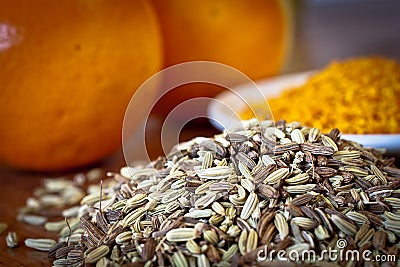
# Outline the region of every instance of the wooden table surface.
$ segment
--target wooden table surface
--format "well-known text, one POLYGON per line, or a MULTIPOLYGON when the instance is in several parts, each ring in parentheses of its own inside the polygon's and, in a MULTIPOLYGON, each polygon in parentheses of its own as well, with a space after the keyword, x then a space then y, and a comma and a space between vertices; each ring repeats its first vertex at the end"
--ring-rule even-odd
MULTIPOLYGON (((303 1, 299 7, 294 49, 287 71, 292 72, 320 68, 334 58, 340 58, 359 55, 374 54, 385 55, 400 60, 399 49, 400 35, 398 35, 400 24, 397 10, 400 6, 400 2, 395 0, 377 1, 310 1, 303 1)), ((1 187, 0 200, 0 221, 8 223, 9 227, 0 237, 0 266, 52 266, 47 257, 47 253, 35 251, 24 246, 23 240, 28 237, 45 237, 56 238, 57 234, 50 234, 46 232, 39 226, 30 226, 16 220, 18 209, 24 205, 27 198, 32 195, 32 190, 42 184, 42 178, 64 175, 72 175, 72 173, 44 174, 20 171, 0 165, 0 183, 1 187), (6 245, 5 238, 7 231, 16 231, 20 239, 19 247, 10 250, 6 245)), ((194 123, 190 127, 186 127, 181 133, 181 139, 186 140, 199 135, 210 136, 217 132, 210 124, 198 126, 194 123)), ((119 152, 97 166, 110 171, 116 171, 126 163, 121 152, 119 152)), ((153 158, 162 153, 159 142, 149 142, 148 151, 153 158)), ((79 170, 87 171, 90 168, 79 170)))

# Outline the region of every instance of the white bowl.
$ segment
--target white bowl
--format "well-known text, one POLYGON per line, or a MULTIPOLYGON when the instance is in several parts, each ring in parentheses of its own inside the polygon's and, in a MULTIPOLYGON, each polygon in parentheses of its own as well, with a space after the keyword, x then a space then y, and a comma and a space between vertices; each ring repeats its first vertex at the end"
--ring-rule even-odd
MULTIPOLYGON (((246 84, 235 87, 230 91, 226 91, 216 96, 214 100, 209 103, 208 110, 208 116, 212 124, 217 128, 221 130, 225 128, 230 128, 238 126, 240 122, 239 115, 247 105, 251 107, 254 104, 260 103, 260 99, 263 97, 266 99, 278 96, 282 91, 291 87, 298 86, 304 84, 307 80, 315 71, 306 72, 284 75, 257 81, 256 84, 246 84)), ((400 134, 343 134, 342 138, 355 141, 367 147, 382 148, 386 149, 387 153, 392 154, 400 154, 400 134)), ((266 109, 268 110, 267 102, 266 109)))

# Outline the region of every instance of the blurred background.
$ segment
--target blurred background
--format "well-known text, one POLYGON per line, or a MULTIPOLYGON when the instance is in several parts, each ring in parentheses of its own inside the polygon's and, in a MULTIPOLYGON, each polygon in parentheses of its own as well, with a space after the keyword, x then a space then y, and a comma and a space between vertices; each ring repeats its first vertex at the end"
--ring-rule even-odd
POLYGON ((380 55, 400 60, 400 37, 398 33, 400 32, 400 17, 397 15, 400 10, 400 2, 395 0, 349 0, 304 0, 302 1, 293 1, 295 8, 295 36, 292 54, 288 67, 286 71, 291 72, 321 68, 334 59, 368 55, 380 55))
MULTIPOLYGON (((72 169, 96 163, 116 153, 120 154, 122 122, 125 110, 131 97, 142 82, 165 67, 192 60, 204 60, 220 62, 235 67, 253 79, 257 80, 282 74, 322 68, 333 60, 359 56, 376 55, 385 56, 396 60, 400 60, 400 1, 394 0, 223 0, 219 1, 171 0, 135 1, 69 1, 57 2, 46 0, 0 0, 0 120, 0 157, 2 163, 22 169, 41 171, 56 171, 72 169)), ((152 111, 151 131, 156 137, 150 142, 152 158, 160 152, 156 133, 163 120, 176 105, 192 97, 203 96, 212 97, 223 90, 215 85, 196 84, 182 87, 160 100, 152 111)), ((154 87, 143 99, 143 104, 137 107, 137 117, 133 123, 139 125, 143 120, 143 111, 151 105, 158 89, 154 87)), ((212 133, 216 130, 205 121, 188 123, 193 133, 212 133)))

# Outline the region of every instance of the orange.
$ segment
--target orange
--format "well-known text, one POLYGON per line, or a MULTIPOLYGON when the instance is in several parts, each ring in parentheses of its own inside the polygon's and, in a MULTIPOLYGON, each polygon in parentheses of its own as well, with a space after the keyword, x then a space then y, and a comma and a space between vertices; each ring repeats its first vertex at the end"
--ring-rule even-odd
MULTIPOLYGON (((0 116, 1 120, 0 137, 0 155, 2 160, 12 165, 27 169, 51 171, 72 168, 96 162, 113 152, 121 145, 121 130, 124 113, 132 95, 142 82, 160 69, 162 62, 161 36, 152 6, 145 0, 122 0, 118 1, 104 0, 95 1, 83 0, 56 1, 50 0, 7 0, 0 2, 0 116)), ((148 98, 143 99, 143 106, 137 107, 138 115, 146 105, 150 105, 155 92, 148 92, 148 98)))
MULTIPOLYGON (((202 60, 224 63, 240 70, 253 79, 258 79, 278 74, 282 70, 290 41, 291 34, 290 25, 290 18, 287 6, 281 0, 205 0, 201 1, 193 0, 153 0, 159 19, 162 31, 165 55, 165 65, 169 66, 187 61, 202 60)), ((187 86, 168 96, 162 103, 169 107, 191 97, 198 96, 214 96, 223 89, 213 86, 198 85, 194 86, 187 86)))

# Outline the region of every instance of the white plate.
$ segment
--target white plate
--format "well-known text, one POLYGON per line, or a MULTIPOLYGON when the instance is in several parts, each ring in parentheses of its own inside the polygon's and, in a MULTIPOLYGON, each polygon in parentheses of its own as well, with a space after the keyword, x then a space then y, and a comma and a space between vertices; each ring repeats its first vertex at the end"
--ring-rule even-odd
MULTIPOLYGON (((258 81, 256 84, 247 84, 238 86, 230 91, 226 91, 218 95, 210 103, 208 107, 208 116, 212 124, 217 128, 221 130, 225 128, 230 129, 239 126, 239 113, 243 111, 246 105, 252 106, 252 104, 260 103, 260 99, 270 98, 277 96, 284 90, 291 87, 304 84, 314 71, 284 75, 258 81)), ((379 148, 385 148, 389 154, 400 154, 400 134, 344 134, 342 137, 346 139, 355 141, 365 146, 379 148)))

